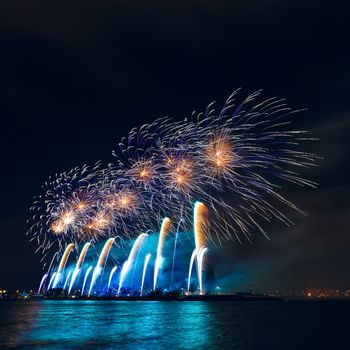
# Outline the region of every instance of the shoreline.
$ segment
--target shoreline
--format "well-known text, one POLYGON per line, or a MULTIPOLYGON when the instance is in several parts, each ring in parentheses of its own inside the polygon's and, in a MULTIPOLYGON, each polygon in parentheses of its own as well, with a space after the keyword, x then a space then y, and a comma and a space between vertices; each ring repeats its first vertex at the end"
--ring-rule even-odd
POLYGON ((74 300, 93 301, 185 301, 198 301, 221 302, 225 302, 229 301, 236 302, 263 301, 286 301, 286 299, 281 298, 272 296, 260 295, 251 295, 229 294, 223 295, 201 295, 167 296, 95 296, 74 296, 67 297, 63 296, 57 297, 53 297, 42 295, 36 295, 23 299, 19 298, 15 298, 3 299, 0 301, 30 301, 53 300, 69 300, 76 301, 74 300))

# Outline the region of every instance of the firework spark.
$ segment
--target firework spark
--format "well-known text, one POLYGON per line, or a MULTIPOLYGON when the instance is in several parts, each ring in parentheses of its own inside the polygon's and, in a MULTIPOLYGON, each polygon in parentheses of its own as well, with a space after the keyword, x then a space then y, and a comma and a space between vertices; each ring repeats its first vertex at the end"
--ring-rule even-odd
POLYGON ((179 122, 164 118, 131 130, 127 138, 123 138, 114 152, 114 162, 103 169, 99 164, 91 168, 84 166, 52 177, 43 185, 43 194, 37 197, 32 208, 34 213, 29 233, 33 240, 37 240, 38 248, 46 256, 53 245, 58 244, 58 249, 62 250, 68 241, 77 244, 104 237, 113 237, 117 234, 127 238, 133 238, 141 232, 151 231, 156 232, 159 219, 168 215, 174 223, 183 221, 183 229, 190 226, 193 207, 197 200, 206 204, 210 225, 196 237, 203 242, 195 245, 198 250, 208 241, 221 243, 226 240, 242 240, 242 236, 249 240, 254 230, 266 234, 263 225, 275 218, 287 224, 292 224, 285 213, 287 207, 300 211, 296 206, 281 194, 284 183, 290 183, 300 186, 316 187, 316 183, 302 177, 300 171, 316 164, 317 157, 313 153, 303 152, 299 147, 304 141, 315 140, 305 131, 291 129, 289 119, 297 110, 290 109, 282 99, 272 98, 255 102, 261 93, 257 91, 241 101, 236 101, 238 89, 226 101, 223 107, 217 111, 211 103, 205 111, 179 122))

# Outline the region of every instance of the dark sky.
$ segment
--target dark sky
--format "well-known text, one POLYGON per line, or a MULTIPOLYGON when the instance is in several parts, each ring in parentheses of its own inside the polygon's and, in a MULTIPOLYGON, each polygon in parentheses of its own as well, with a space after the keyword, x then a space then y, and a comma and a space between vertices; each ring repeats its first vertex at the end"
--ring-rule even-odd
POLYGON ((161 116, 171 116, 175 119, 182 119, 194 110, 200 111, 212 100, 222 101, 237 87, 243 87, 243 95, 262 88, 266 97, 277 96, 287 98, 290 105, 297 108, 307 107, 308 111, 295 117, 296 126, 309 129, 321 140, 308 146, 323 157, 319 167, 306 174, 320 183, 319 190, 297 190, 291 193, 292 198, 309 216, 295 216, 296 227, 287 228, 279 224, 271 228, 271 242, 257 235, 254 245, 247 244, 223 247, 223 260, 217 263, 227 273, 243 271, 249 278, 248 283, 264 288, 314 287, 350 287, 349 176, 350 77, 349 10, 336 1, 280 1, 276 0, 204 1, 165 2, 161 1, 27 1, 11 0, 0 2, 0 81, 1 141, 0 288, 36 287, 41 275, 39 257, 25 235, 28 209, 42 182, 51 174, 69 169, 78 164, 92 163, 99 159, 108 162, 115 144, 132 128, 161 116))

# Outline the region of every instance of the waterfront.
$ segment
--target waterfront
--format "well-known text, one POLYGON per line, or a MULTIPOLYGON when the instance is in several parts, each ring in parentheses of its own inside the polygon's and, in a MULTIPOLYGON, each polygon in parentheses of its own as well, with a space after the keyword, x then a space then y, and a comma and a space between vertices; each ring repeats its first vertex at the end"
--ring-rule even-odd
POLYGON ((174 302, 90 301, 64 301, 47 300, 34 302, 0 302, 0 348, 21 349, 60 349, 75 348, 162 349, 170 348, 189 349, 193 348, 208 349, 318 349, 331 349, 342 345, 346 338, 347 317, 350 311, 350 301, 232 302, 174 302))

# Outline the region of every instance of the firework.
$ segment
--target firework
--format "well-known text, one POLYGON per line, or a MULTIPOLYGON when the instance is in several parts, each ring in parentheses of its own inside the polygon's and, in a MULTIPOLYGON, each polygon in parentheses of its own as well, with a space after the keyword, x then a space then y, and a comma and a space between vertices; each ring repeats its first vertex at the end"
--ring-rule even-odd
POLYGON ((188 280, 187 291, 189 292, 190 289, 191 277, 193 266, 194 263, 197 256, 198 251, 197 248, 195 248, 192 253, 190 260, 188 274, 188 280))
POLYGON ((109 238, 104 245, 101 251, 99 258, 95 267, 93 271, 92 279, 91 280, 89 289, 88 294, 90 296, 93 287, 97 279, 101 273, 104 265, 109 254, 110 250, 112 246, 115 241, 115 238, 109 238))
POLYGON ((211 103, 203 113, 195 114, 180 122, 175 122, 167 117, 134 129, 119 144, 117 150, 113 151, 114 161, 102 170, 100 166, 76 168, 69 172, 57 175, 44 184, 44 194, 37 197, 33 207, 33 224, 29 231, 33 238, 38 241, 39 250, 49 251, 52 245, 58 243, 59 249, 63 249, 67 241, 77 243, 118 235, 127 238, 134 238, 141 232, 156 232, 159 220, 167 215, 175 223, 182 222, 182 229, 190 228, 192 211, 196 201, 201 201, 207 208, 205 229, 195 225, 198 233, 197 237, 203 244, 196 243, 197 252, 207 241, 221 242, 236 239, 240 242, 243 236, 250 241, 253 231, 259 231, 265 235, 263 224, 275 218, 290 226, 290 221, 285 213, 287 207, 300 211, 297 207, 281 194, 284 183, 290 183, 300 186, 317 187, 315 183, 300 176, 300 170, 314 165, 317 157, 313 154, 300 150, 299 146, 305 141, 313 140, 307 132, 295 130, 290 127, 289 117, 299 111, 290 109, 283 100, 275 98, 255 102, 261 92, 256 92, 241 101, 236 101, 237 90, 226 101, 223 107, 217 111, 211 103))
POLYGON ((143 241, 148 235, 148 234, 143 233, 138 236, 133 245, 128 258, 123 264, 119 280, 119 285, 117 294, 119 295, 121 289, 123 285, 123 283, 127 275, 135 261, 136 255, 136 254, 141 248, 143 241))
POLYGON ((61 277, 61 274, 65 267, 69 256, 71 252, 74 247, 74 243, 70 243, 66 248, 62 257, 56 273, 56 276, 53 283, 53 288, 55 288, 59 281, 61 277))
POLYGON ((42 278, 38 289, 37 294, 40 294, 42 287, 44 283, 48 276, 48 273, 45 273, 42 278))
POLYGON ((87 234, 85 228, 90 221, 95 209, 97 201, 97 181, 96 181, 99 165, 98 163, 93 167, 84 166, 82 167, 77 167, 68 172, 61 173, 49 178, 42 187, 42 194, 34 198, 34 205, 30 208, 34 213, 29 222, 33 223, 28 232, 31 236, 31 240, 36 240, 38 244, 38 250, 42 250, 45 255, 56 243, 58 246, 58 250, 62 250, 68 242, 74 242, 76 246, 82 241, 88 241, 96 236, 87 234))
POLYGON ((145 257, 143 269, 142 276, 140 292, 140 296, 142 296, 143 292, 144 282, 147 268, 149 261, 151 257, 151 255, 149 252, 145 257))
POLYGON ((68 293, 69 295, 74 284, 76 278, 80 272, 86 256, 88 250, 91 244, 91 242, 86 242, 79 256, 77 263, 73 272, 69 287, 68 293))
POLYGON ((109 277, 107 289, 108 291, 110 288, 110 284, 111 286, 112 279, 116 271, 118 266, 114 266, 111 271, 109 277))
POLYGON ((153 289, 154 290, 156 289, 157 285, 158 276, 160 267, 163 260, 163 255, 162 257, 164 244, 166 234, 168 233, 171 223, 170 219, 168 218, 164 218, 162 222, 162 223, 159 235, 158 245, 157 250, 157 254, 155 262, 154 276, 153 289))
POLYGON ((84 279, 83 285, 82 288, 81 295, 84 295, 84 291, 87 280, 91 271, 93 267, 94 266, 89 266, 85 274, 84 279))

